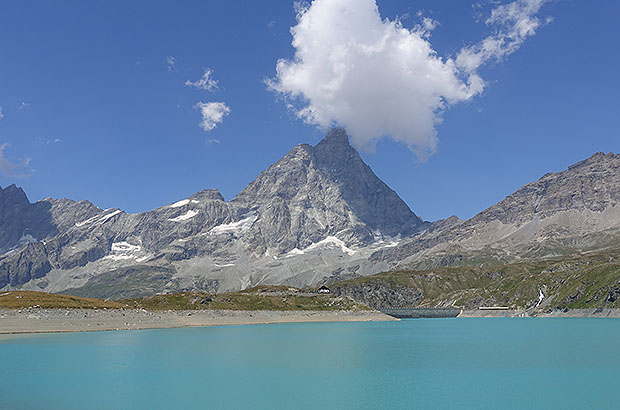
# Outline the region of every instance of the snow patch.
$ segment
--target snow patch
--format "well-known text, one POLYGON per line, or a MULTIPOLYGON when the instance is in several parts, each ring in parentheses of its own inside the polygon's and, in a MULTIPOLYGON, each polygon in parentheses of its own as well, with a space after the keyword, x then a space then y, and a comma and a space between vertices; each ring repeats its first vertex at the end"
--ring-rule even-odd
POLYGON ((171 208, 176 208, 181 207, 186 205, 191 201, 188 199, 184 199, 170 205, 168 206, 171 208))
POLYGON ((339 247, 342 251, 350 256, 354 255, 357 252, 347 247, 345 243, 341 240, 334 236, 329 236, 324 239, 309 246, 302 251, 306 252, 320 247, 339 247))
POLYGON ((215 263, 214 266, 217 267, 232 267, 236 265, 232 263, 223 264, 219 264, 215 263))
POLYGON ((150 256, 145 254, 141 246, 131 244, 125 241, 118 242, 112 243, 111 248, 111 253, 103 259, 114 261, 119 261, 134 260, 137 262, 141 262, 147 260, 150 256))
POLYGON ((536 305, 537 308, 542 302, 545 296, 542 290, 540 287, 538 297, 538 301, 536 305))
POLYGON ((78 222, 74 225, 77 227, 81 227, 85 225, 97 222, 102 224, 104 223, 109 219, 118 214, 122 212, 121 210, 117 210, 103 216, 97 215, 95 216, 83 221, 79 222, 78 222))
POLYGON ((102 224, 106 222, 108 220, 116 215, 120 214, 123 211, 119 210, 117 210, 115 211, 100 218, 100 219, 98 222, 102 224))
POLYGON ((287 253, 284 257, 290 257, 298 255, 302 255, 306 253, 304 251, 297 248, 295 248, 293 249, 287 253))
POLYGON ((219 225, 215 227, 208 231, 208 234, 212 234, 216 235, 226 233, 238 234, 247 230, 251 228, 251 227, 258 218, 254 212, 250 212, 243 215, 241 220, 234 222, 219 225))
POLYGON ((80 222, 78 222, 74 225, 77 227, 80 227, 91 223, 95 221, 95 220, 99 218, 99 215, 96 216, 80 222))
POLYGON ((193 210, 189 210, 184 214, 174 218, 170 218, 169 221, 178 222, 179 222, 191 219, 192 218, 198 214, 198 211, 193 210))

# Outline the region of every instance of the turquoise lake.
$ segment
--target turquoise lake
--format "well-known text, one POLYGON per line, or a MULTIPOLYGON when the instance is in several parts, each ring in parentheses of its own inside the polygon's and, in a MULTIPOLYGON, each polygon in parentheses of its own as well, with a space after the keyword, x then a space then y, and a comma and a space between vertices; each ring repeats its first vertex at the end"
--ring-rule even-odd
POLYGON ((395 322, 287 324, 38 335, 0 339, 0 409, 422 409, 611 409, 620 406, 617 394, 620 387, 620 319, 421 319, 395 322))

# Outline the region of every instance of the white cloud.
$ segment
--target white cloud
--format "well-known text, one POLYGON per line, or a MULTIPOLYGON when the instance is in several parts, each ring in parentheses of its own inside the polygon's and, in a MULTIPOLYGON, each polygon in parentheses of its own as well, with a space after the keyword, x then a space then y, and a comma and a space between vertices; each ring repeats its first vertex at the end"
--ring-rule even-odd
POLYGON ((23 101, 18 105, 18 109, 23 110, 28 110, 30 108, 30 104, 24 101, 23 101))
POLYGON ((166 60, 168 71, 175 71, 176 67, 176 58, 172 56, 168 56, 167 55, 166 60))
POLYGON ((0 119, 3 119, 4 117, 3 110, 2 112, 2 108, 0 105, 0 119))
POLYGON ((33 171, 30 167, 30 159, 27 159, 20 162, 13 162, 5 158, 4 151, 9 145, 8 143, 3 143, 5 144, 0 144, 0 173, 6 177, 13 178, 26 178, 32 175, 33 171))
POLYGON ((185 83, 185 85, 212 92, 219 88, 217 80, 213 79, 211 75, 214 72, 210 69, 206 69, 203 75, 199 80, 192 82, 188 80, 185 83))
POLYGON ((492 58, 500 58, 516 50, 527 36, 532 35, 538 26, 535 14, 545 0, 520 0, 496 8, 486 22, 496 28, 496 34, 485 39, 481 43, 461 50, 456 59, 440 57, 430 44, 430 32, 439 23, 429 18, 421 18, 421 22, 411 29, 404 28, 399 20, 393 21, 381 17, 375 0, 316 0, 310 4, 296 2, 297 25, 291 28, 295 55, 292 60, 280 59, 276 64, 277 77, 267 81, 268 87, 284 96, 288 103, 294 103, 297 116, 308 123, 324 127, 339 125, 346 128, 354 144, 361 148, 371 148, 378 139, 385 136, 404 143, 422 159, 433 153, 437 146, 436 126, 441 120, 443 111, 450 105, 469 100, 484 89, 485 83, 475 71, 481 64, 492 58))
POLYGON ((457 54, 456 63, 461 69, 474 75, 479 66, 490 60, 500 60, 516 51, 527 38, 535 34, 537 29, 543 24, 536 15, 543 4, 550 0, 519 0, 499 6, 491 11, 491 15, 485 20, 486 25, 497 27, 496 33, 485 38, 477 44, 464 48, 457 54))
POLYGON ((208 138, 210 139, 206 139, 206 143, 213 144, 213 143, 218 144, 222 143, 220 142, 221 141, 215 138, 208 138))
POLYGON ((207 132, 212 130, 217 127, 217 125, 223 121, 224 116, 228 115, 231 110, 225 103, 221 102, 197 102, 196 107, 200 110, 202 117, 202 122, 200 123, 200 127, 207 132))

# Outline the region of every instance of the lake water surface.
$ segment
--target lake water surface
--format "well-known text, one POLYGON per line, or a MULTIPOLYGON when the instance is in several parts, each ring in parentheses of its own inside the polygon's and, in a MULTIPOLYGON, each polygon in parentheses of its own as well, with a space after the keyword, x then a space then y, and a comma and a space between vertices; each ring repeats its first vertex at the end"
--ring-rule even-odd
POLYGON ((40 335, 0 339, 0 409, 382 409, 606 409, 620 407, 620 319, 423 319, 397 322, 286 324, 40 335))

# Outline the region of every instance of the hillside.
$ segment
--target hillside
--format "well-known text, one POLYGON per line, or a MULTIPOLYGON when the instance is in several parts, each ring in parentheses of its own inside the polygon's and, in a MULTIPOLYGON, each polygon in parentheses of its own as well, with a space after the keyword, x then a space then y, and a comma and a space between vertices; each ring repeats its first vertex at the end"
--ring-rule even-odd
POLYGON ((88 298, 66 295, 50 294, 50 293, 31 291, 12 291, 8 292, 0 292, 0 309, 23 309, 35 307, 45 309, 119 309, 128 308, 125 304, 117 302, 92 298, 88 298))
POLYGON ((162 295, 158 295, 135 299, 118 300, 119 302, 134 308, 139 308, 153 311, 164 310, 267 310, 284 311, 307 310, 318 311, 351 310, 368 310, 368 307, 347 297, 330 295, 319 295, 315 293, 304 292, 298 289, 285 287, 260 286, 245 291, 215 295, 202 292, 182 292, 162 295))
POLYGON ((259 286, 245 291, 220 294, 213 294, 202 292, 182 292, 115 301, 31 291, 20 291, 0 292, 0 309, 23 309, 30 308, 53 309, 142 309, 152 311, 175 310, 233 310, 314 311, 351 311, 368 310, 368 307, 347 297, 332 295, 320 295, 310 291, 303 291, 297 288, 269 286, 259 286))
POLYGON ((526 309, 536 307, 540 309, 603 308, 620 308, 620 248, 592 253, 575 254, 557 258, 508 264, 494 263, 485 263, 475 266, 449 267, 424 270, 404 270, 384 273, 346 281, 333 283, 331 287, 334 294, 351 297, 374 308, 411 306, 424 307, 447 307, 452 306, 473 309, 483 306, 505 306, 516 309, 526 309))

